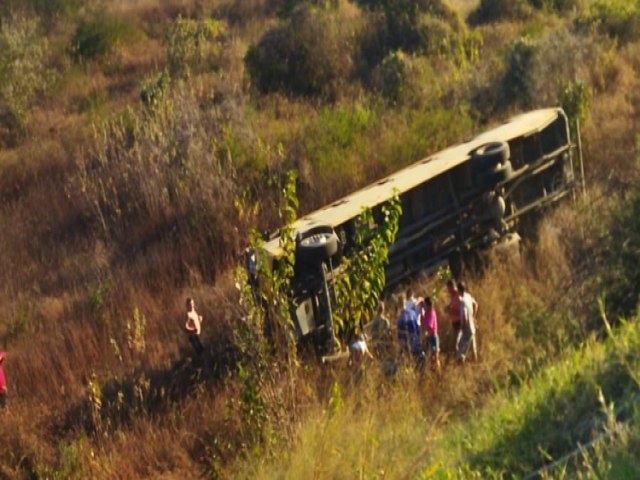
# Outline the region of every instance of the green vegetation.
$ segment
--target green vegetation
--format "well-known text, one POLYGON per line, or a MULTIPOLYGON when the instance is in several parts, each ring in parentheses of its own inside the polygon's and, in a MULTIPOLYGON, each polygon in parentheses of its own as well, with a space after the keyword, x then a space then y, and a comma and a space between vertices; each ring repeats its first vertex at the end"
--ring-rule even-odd
POLYGON ((267 32, 256 45, 249 48, 245 60, 248 72, 258 90, 263 93, 281 91, 306 96, 323 96, 331 98, 336 97, 351 72, 353 59, 353 38, 357 25, 352 25, 351 21, 340 15, 340 10, 333 8, 321 8, 303 4, 294 14, 280 25, 267 32))
POLYGON ((224 33, 224 27, 222 22, 209 19, 198 21, 178 17, 167 34, 167 61, 172 72, 183 72, 188 69, 196 68, 204 70, 215 65, 216 57, 220 57, 222 47, 220 43, 224 33))
MULTIPOLYGON (((326 408, 314 411, 296 433, 286 460, 280 458, 262 463, 258 460, 246 462, 252 469, 239 472, 238 478, 249 475, 259 478, 309 478, 318 476, 323 478, 360 475, 413 476, 428 478, 506 478, 512 475, 523 476, 576 448, 579 442, 584 445, 604 432, 615 434, 611 429, 638 429, 635 423, 620 423, 613 412, 626 412, 626 418, 633 422, 639 384, 640 323, 637 318, 623 324, 603 343, 592 338, 579 348, 566 350, 555 362, 512 386, 500 386, 480 405, 472 399, 462 405, 446 405, 419 387, 413 372, 406 372, 397 379, 398 385, 388 384, 375 375, 364 380, 357 393, 349 394, 338 408, 332 395, 326 408), (371 384, 383 382, 382 399, 375 401, 376 389, 371 384), (452 407, 473 412, 453 410, 452 407)), ((639 470, 637 452, 628 455, 631 469, 639 470)))
POLYGON ((127 21, 112 15, 104 10, 98 10, 80 21, 77 26, 72 40, 71 47, 75 57, 79 60, 91 60, 104 58, 113 53, 119 48, 122 47, 124 42, 134 40, 137 33, 134 25, 127 21))
POLYGON ((47 67, 48 45, 46 38, 40 34, 37 21, 23 17, 0 19, 0 145, 4 144, 13 145, 26 134, 29 112, 33 104, 39 96, 43 96, 51 85, 55 77, 55 73, 47 67))
MULTIPOLYGON (((638 477, 638 418, 625 403, 637 392, 640 220, 638 152, 640 44, 637 2, 586 0, 313 0, 265 0, 102 2, 79 0, 0 1, 0 335, 9 390, 8 409, 0 411, 0 478, 42 478, 273 477, 373 477, 508 478, 541 466, 606 433, 586 451, 550 473, 550 477, 638 477), (296 349, 285 301, 292 262, 280 262, 266 297, 275 326, 269 343, 262 309, 238 277, 239 292, 230 271, 250 239, 259 248, 259 232, 284 226, 285 250, 292 248, 290 221, 451 144, 456 144, 524 109, 562 105, 571 119, 580 120, 587 188, 542 218, 536 232, 522 231, 526 246, 520 263, 497 261, 465 279, 480 302, 480 362, 461 369, 448 362, 441 378, 400 365, 391 379, 373 361, 355 375, 342 363, 322 368, 296 349), (194 358, 182 330, 184 297, 193 296, 203 316, 203 358, 194 358)), ((384 247, 353 257, 349 285, 342 285, 343 312, 337 312, 346 339, 357 318, 368 315, 380 292, 384 247)), ((416 292, 434 292, 444 347, 451 333, 444 316, 440 280, 420 277, 410 285, 416 292)), ((386 246, 394 232, 391 207, 388 222, 369 232, 371 212, 364 213, 361 233, 386 246)), ((399 303, 392 293, 386 300, 391 323, 399 303)))

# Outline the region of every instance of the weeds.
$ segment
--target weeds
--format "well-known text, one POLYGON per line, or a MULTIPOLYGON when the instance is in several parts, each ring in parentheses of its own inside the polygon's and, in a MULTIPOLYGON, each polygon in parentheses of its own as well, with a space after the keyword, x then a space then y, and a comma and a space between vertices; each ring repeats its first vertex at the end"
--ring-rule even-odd
POLYGON ((98 10, 88 17, 80 21, 76 28, 71 44, 71 50, 78 61, 102 59, 112 54, 127 41, 134 39, 137 35, 137 30, 133 23, 123 19, 116 17, 103 10, 98 10))
POLYGON ((194 20, 178 17, 169 30, 166 37, 167 51, 167 59, 169 67, 172 73, 177 74, 184 73, 189 70, 204 71, 215 66, 222 52, 222 41, 225 34, 225 26, 221 21, 210 19, 194 20))
POLYGON ((38 23, 34 20, 23 17, 0 18, 0 144, 14 145, 25 136, 28 123, 30 109, 37 99, 45 94, 55 79, 55 72, 47 66, 48 58, 48 41, 40 34, 38 23))

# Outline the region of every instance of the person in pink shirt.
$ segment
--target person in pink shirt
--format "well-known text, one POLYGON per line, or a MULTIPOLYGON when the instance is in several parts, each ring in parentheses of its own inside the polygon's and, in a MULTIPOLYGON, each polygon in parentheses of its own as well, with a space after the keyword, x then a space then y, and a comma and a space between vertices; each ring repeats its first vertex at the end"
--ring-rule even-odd
POLYGON ((1 351, 0 356, 0 408, 5 408, 7 401, 7 390, 6 381, 3 369, 3 364, 6 357, 6 353, 1 351))
POLYGON ((440 374, 441 366, 439 357, 440 345, 438 331, 438 324, 437 315, 431 297, 424 297, 424 313, 423 322, 421 327, 426 338, 427 348, 430 362, 435 368, 437 373, 440 374))

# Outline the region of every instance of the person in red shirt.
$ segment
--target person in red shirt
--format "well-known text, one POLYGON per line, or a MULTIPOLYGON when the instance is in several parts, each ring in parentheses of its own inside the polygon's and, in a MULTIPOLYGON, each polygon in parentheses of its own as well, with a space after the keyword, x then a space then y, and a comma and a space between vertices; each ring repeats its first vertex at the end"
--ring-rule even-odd
POLYGON ((447 281, 447 289, 450 296, 450 303, 445 307, 445 311, 451 320, 453 347, 455 354, 457 355, 459 351, 459 345, 462 332, 461 331, 461 314, 460 297, 455 282, 451 279, 447 281))
POLYGON ((7 391, 6 380, 3 369, 3 364, 6 357, 6 353, 1 351, 0 356, 0 408, 5 408, 7 401, 7 391))

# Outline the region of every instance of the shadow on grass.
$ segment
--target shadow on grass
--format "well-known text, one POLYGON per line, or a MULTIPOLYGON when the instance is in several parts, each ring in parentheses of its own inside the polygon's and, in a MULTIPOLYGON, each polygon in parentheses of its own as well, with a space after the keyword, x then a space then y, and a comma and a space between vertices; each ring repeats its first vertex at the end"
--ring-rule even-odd
POLYGON ((185 349, 183 357, 166 369, 148 370, 142 367, 119 379, 117 378, 100 385, 99 401, 92 401, 88 394, 86 399, 71 407, 64 413, 56 430, 61 434, 82 430, 90 434, 114 431, 130 423, 136 417, 153 417, 168 413, 189 396, 215 388, 235 367, 241 355, 231 340, 217 338, 212 342, 205 344, 205 351, 199 356, 190 349, 185 349))
MULTIPOLYGON (((498 426, 494 433, 498 438, 490 447, 472 454, 468 460, 469 466, 475 470, 490 472, 502 471, 514 475, 526 474, 560 457, 580 444, 584 445, 590 441, 594 432, 601 428, 605 420, 603 408, 598 399, 600 388, 606 400, 622 406, 628 397, 636 397, 633 393, 637 388, 627 368, 618 361, 612 359, 601 369, 592 372, 585 366, 582 371, 574 373, 570 384, 561 389, 557 389, 552 385, 547 385, 547 395, 541 396, 533 407, 523 412, 514 412, 514 416, 519 415, 524 416, 514 428, 502 425, 498 426)), ((624 410, 620 410, 617 420, 624 419, 624 410)))

